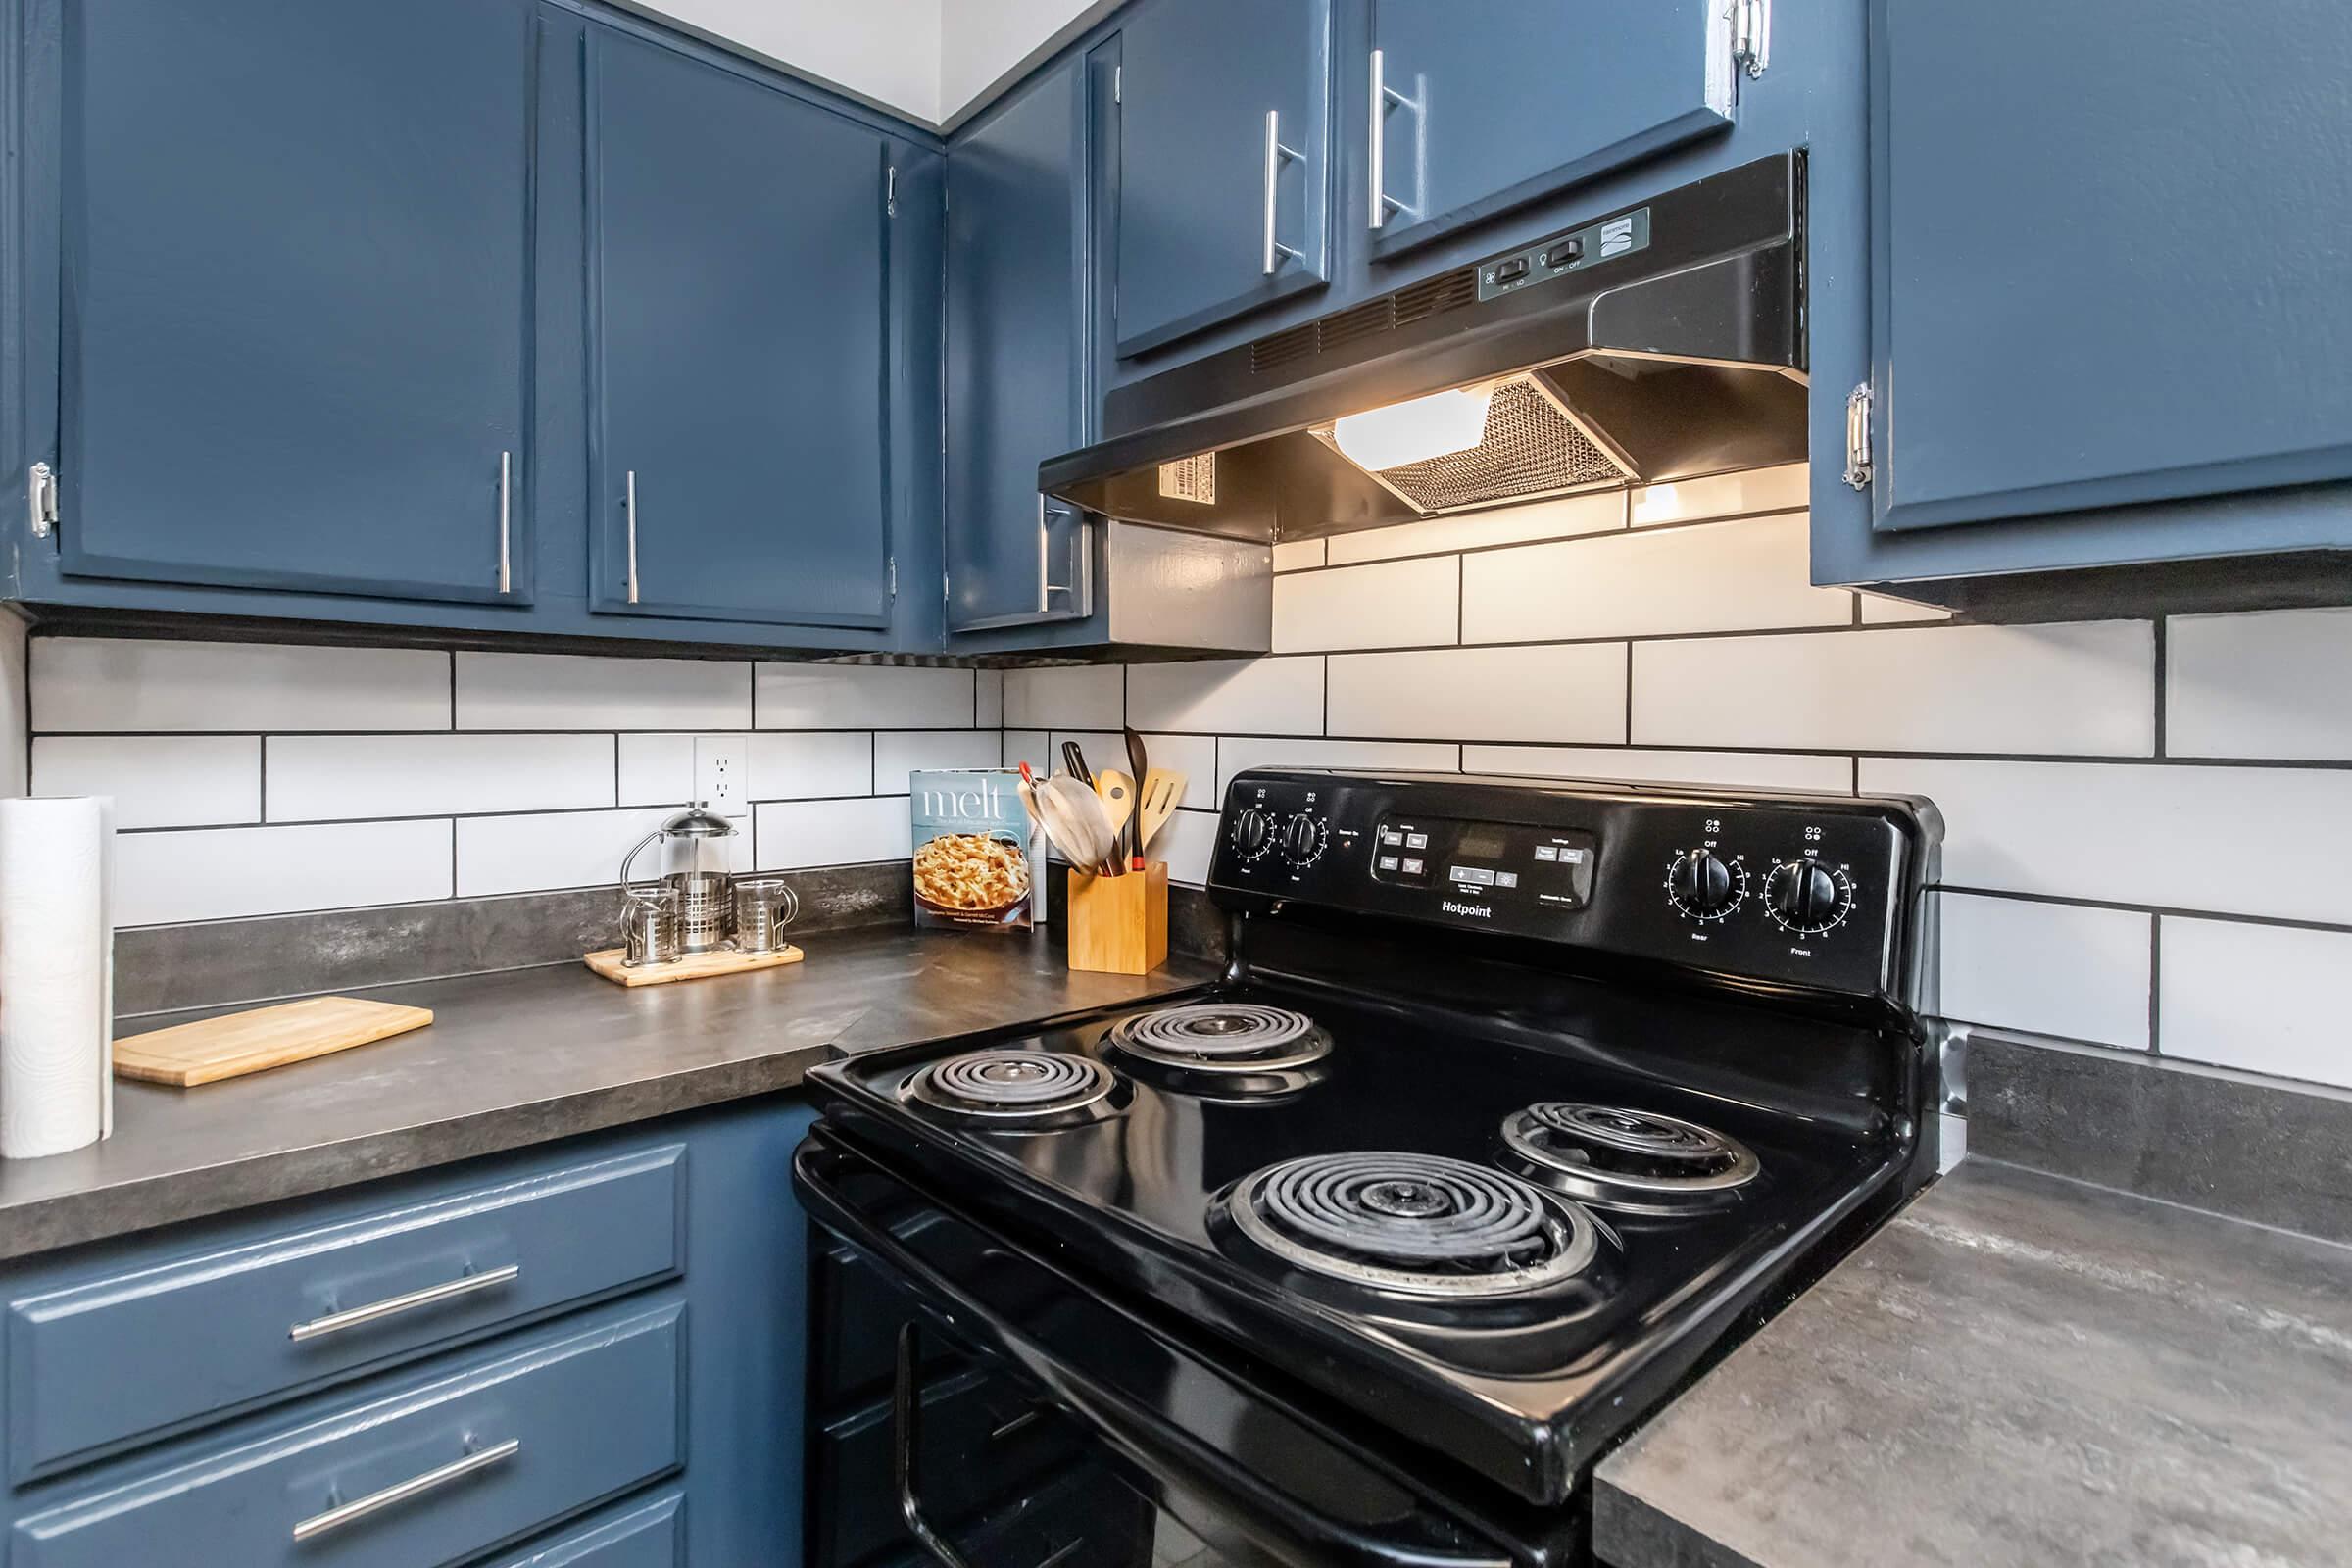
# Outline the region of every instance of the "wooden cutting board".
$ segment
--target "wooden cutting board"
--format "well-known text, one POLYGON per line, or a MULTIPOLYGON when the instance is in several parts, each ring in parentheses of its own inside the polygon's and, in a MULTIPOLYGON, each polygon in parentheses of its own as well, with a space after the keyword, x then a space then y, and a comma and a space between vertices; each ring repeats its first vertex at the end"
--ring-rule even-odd
POLYGON ((687 956, 664 963, 628 967, 624 962, 625 949, 617 948, 583 954, 584 962, 595 972, 621 985, 633 988, 764 969, 801 961, 806 955, 796 946, 787 945, 771 952, 750 954, 724 950, 687 956))
POLYGON ((434 1015, 429 1009, 344 997, 319 997, 239 1012, 115 1040, 114 1069, 117 1076, 185 1088, 247 1074, 360 1046, 431 1024, 434 1015))

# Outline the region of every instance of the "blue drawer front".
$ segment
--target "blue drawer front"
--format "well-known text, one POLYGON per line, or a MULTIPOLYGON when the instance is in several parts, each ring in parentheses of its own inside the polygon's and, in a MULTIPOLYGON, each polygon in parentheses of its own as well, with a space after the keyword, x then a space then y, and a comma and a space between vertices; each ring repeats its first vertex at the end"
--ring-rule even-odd
POLYGON ((648 1499, 632 1499, 584 1523, 559 1532, 555 1538, 525 1548, 518 1554, 498 1559, 492 1568, 675 1568, 684 1561, 685 1497, 673 1487, 648 1499))
POLYGON ((9 1302, 7 1317, 9 1472, 19 1481, 49 1473, 138 1437, 166 1432, 291 1393, 318 1387, 592 1297, 677 1275, 683 1268, 684 1146, 670 1145, 622 1157, 571 1167, 271 1241, 126 1272, 9 1302), (378 1318, 342 1327, 319 1324, 334 1314, 437 1289, 459 1289, 378 1318), (295 1325, 312 1325, 313 1337, 293 1338, 295 1325))
POLYGON ((17 1522, 9 1568, 120 1568, 125 1564, 169 1563, 197 1568, 425 1568, 461 1562, 678 1468, 683 1458, 680 1394, 685 1337, 682 1305, 618 1311, 497 1359, 144 1476, 17 1522), (296 1526, 511 1444, 510 1455, 298 1543, 296 1526))

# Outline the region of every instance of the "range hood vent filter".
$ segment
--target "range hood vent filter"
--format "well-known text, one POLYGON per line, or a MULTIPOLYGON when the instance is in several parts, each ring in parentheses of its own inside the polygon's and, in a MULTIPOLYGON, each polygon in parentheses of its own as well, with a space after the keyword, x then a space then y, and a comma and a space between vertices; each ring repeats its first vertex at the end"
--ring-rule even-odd
MULTIPOLYGON (((1488 407, 1484 437, 1474 448, 1371 472, 1376 481, 1425 514, 1437 514, 1509 500, 1528 500, 1589 487, 1626 483, 1630 470, 1610 458, 1526 374, 1496 381, 1488 407)), ((1339 449, 1329 425, 1320 425, 1311 433, 1337 453, 1339 449)))

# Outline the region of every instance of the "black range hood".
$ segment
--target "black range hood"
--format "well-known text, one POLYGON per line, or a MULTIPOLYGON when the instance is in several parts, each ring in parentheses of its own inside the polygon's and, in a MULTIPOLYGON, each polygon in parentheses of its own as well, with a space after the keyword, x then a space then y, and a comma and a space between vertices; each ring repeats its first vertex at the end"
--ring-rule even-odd
POLYGON ((1806 458, 1802 153, 1759 160, 1338 312, 1116 388, 1105 401, 1105 440, 1040 465, 1041 491, 1112 517, 1259 541, 1310 537, 1583 490, 1676 480, 1806 458), (1349 417, 1392 409, 1424 446, 1382 467, 1365 421, 1349 417), (1415 421, 1445 412, 1459 434, 1431 444, 1415 421))

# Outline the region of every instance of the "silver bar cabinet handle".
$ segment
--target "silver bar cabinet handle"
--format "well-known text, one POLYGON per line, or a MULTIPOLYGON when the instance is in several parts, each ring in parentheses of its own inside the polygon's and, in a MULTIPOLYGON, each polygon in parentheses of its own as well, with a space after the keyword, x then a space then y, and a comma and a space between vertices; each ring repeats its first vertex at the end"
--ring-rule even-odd
POLYGON ((1375 232, 1383 228, 1390 215, 1410 211, 1406 204, 1387 194, 1385 188, 1385 122, 1389 109, 1398 107, 1418 110, 1418 103, 1387 86, 1385 78, 1385 51, 1376 48, 1370 51, 1369 136, 1369 195, 1368 227, 1375 232))
POLYGON ((1284 161, 1300 159, 1302 155, 1281 143, 1279 133, 1279 110, 1269 109, 1265 114, 1264 134, 1262 241, 1261 275, 1274 276, 1282 258, 1300 259, 1301 251, 1279 243, 1276 232, 1279 172, 1284 161))
POLYGON ((502 595, 511 592, 511 566, 510 540, 512 453, 507 450, 500 453, 498 522, 499 535, 498 591, 502 595))
POLYGON ((1040 584, 1038 611, 1041 614, 1051 612, 1050 602, 1055 586, 1051 583, 1050 557, 1050 531, 1046 514, 1046 499, 1041 491, 1038 498, 1038 572, 1040 584))
POLYGON ((312 1340, 515 1281, 519 1275, 519 1264, 510 1264, 292 1325, 289 1330, 289 1340, 297 1342, 312 1340))
POLYGON ((627 575, 626 602, 633 605, 639 602, 636 488, 634 470, 627 470, 625 477, 624 503, 626 522, 627 575))
POLYGON ((358 1520, 498 1464, 517 1454, 520 1446, 519 1439, 510 1439, 495 1446, 472 1451, 454 1461, 295 1523, 291 1537, 296 1544, 313 1540, 358 1520))

